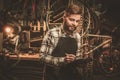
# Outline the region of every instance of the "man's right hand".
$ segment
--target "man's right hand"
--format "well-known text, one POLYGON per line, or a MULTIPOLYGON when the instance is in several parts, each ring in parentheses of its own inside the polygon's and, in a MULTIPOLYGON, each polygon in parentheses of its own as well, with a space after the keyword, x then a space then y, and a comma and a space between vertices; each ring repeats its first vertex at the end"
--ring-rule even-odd
POLYGON ((66 54, 65 59, 66 62, 69 63, 74 61, 76 57, 74 54, 66 54))

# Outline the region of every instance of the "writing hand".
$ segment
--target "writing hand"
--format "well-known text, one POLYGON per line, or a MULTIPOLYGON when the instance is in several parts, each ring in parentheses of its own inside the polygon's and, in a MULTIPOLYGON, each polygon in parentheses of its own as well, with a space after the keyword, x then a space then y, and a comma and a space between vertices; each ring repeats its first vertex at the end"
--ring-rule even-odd
POLYGON ((75 60, 76 56, 73 54, 66 54, 65 59, 66 62, 69 63, 75 60))

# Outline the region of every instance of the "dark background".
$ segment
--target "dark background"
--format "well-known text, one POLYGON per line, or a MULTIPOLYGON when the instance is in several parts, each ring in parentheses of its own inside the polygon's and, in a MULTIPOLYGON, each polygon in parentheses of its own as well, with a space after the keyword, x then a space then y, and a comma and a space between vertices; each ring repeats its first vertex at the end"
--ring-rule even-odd
POLYGON ((106 14, 111 21, 116 23, 119 24, 120 24, 120 0, 99 0, 103 5, 104 6, 107 8, 107 13, 106 14))

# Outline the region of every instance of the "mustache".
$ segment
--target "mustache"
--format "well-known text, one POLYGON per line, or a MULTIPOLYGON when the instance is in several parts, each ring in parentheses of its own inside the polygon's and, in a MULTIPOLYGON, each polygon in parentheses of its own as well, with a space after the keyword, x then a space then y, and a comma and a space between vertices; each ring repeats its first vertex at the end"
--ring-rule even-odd
POLYGON ((70 28, 72 28, 76 29, 78 27, 76 26, 70 26, 70 28))

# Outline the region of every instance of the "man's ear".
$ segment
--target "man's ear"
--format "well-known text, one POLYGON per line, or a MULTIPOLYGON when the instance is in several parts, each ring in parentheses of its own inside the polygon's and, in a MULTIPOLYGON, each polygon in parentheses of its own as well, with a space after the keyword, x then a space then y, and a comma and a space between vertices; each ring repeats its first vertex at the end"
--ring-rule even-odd
POLYGON ((64 21, 66 17, 66 14, 64 14, 62 18, 63 18, 64 21))

